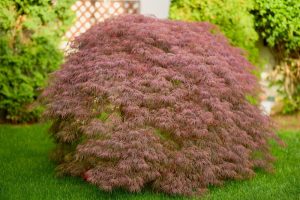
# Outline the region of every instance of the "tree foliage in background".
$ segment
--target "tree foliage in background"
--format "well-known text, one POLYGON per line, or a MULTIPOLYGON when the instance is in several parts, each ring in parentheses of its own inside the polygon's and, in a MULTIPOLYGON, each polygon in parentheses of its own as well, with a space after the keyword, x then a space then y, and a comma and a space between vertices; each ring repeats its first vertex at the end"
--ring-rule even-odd
POLYGON ((278 64, 275 69, 273 75, 274 84, 279 85, 279 91, 283 96, 283 113, 290 113, 300 110, 300 1, 292 0, 255 0, 256 4, 253 13, 255 17, 255 25, 257 29, 261 34, 262 37, 268 45, 273 48, 273 51, 277 60, 278 64))
POLYGON ((170 10, 170 18, 172 19, 194 21, 208 21, 219 26, 222 32, 228 37, 232 44, 245 50, 248 55, 249 60, 253 63, 258 63, 258 51, 256 47, 256 43, 258 39, 258 35, 255 30, 254 25, 254 19, 249 10, 253 9, 253 0, 243 0, 172 0, 170 10))
POLYGON ((245 179, 253 176, 257 167, 268 170, 272 169, 272 158, 268 141, 276 137, 268 117, 262 114, 259 108, 249 103, 246 98, 247 94, 254 95, 259 88, 256 77, 249 72, 254 68, 241 54, 240 49, 230 46, 226 38, 215 30, 215 26, 208 23, 192 23, 151 18, 138 15, 129 15, 108 20, 93 27, 77 38, 71 46, 77 50, 70 54, 62 68, 54 73, 49 86, 45 89, 42 96, 47 109, 44 115, 53 121, 51 133, 57 144, 53 156, 59 164, 58 169, 60 173, 81 177, 107 191, 117 188, 122 188, 136 192, 147 186, 166 193, 186 195, 201 194, 211 185, 219 185, 229 179, 245 179))
POLYGON ((5 120, 16 122, 30 121, 35 120, 39 113, 39 107, 33 106, 32 103, 37 97, 39 88, 43 87, 48 73, 56 69, 61 63, 63 58, 63 54, 58 48, 61 39, 67 29, 73 20, 73 14, 70 8, 73 0, 61 0, 57 1, 53 4, 50 0, 1 0, 0 3, 0 117, 5 120))

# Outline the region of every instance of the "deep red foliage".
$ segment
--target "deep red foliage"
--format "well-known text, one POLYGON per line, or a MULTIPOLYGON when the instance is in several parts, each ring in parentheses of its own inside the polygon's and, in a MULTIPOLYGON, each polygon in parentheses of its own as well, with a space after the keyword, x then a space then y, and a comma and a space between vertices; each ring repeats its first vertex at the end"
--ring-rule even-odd
POLYGON ((192 195, 201 193, 210 185, 218 185, 228 179, 245 179, 254 175, 253 168, 260 167, 268 170, 272 168, 268 139, 275 138, 270 121, 257 107, 248 103, 245 97, 258 90, 257 79, 249 72, 254 68, 241 54, 240 50, 230 46, 225 38, 216 32, 215 28, 207 23, 191 23, 157 19, 136 15, 127 15, 108 20, 95 26, 75 40, 72 46, 76 51, 70 54, 62 68, 54 74, 50 84, 42 96, 47 106, 46 116, 54 121, 50 131, 58 144, 54 155, 59 163, 59 172, 79 176, 105 190, 110 190, 121 187, 131 191, 140 191, 146 184, 157 190, 172 194, 192 195))

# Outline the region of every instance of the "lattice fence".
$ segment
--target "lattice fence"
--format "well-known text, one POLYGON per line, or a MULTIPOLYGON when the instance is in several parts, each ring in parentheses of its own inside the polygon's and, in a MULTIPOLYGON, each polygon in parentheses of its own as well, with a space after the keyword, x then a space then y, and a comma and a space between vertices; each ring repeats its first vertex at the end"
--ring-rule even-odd
POLYGON ((67 31, 66 36, 67 39, 70 40, 84 32, 97 22, 103 21, 104 19, 121 14, 125 13, 129 13, 133 14, 139 13, 140 7, 140 0, 79 0, 70 8, 76 12, 76 21, 74 25, 67 31))

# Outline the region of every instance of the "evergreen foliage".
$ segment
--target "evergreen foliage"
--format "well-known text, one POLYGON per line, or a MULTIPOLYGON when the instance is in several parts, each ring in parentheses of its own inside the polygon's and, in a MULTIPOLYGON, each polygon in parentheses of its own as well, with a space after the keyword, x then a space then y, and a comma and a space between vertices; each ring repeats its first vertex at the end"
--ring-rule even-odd
POLYGON ((57 145, 52 157, 58 162, 58 173, 76 176, 82 176, 85 180, 98 186, 104 190, 110 191, 115 188, 123 188, 133 192, 139 191, 147 185, 156 190, 171 194, 189 195, 202 194, 209 185, 219 185, 229 179, 245 179, 253 176, 255 167, 272 170, 273 158, 270 153, 269 140, 273 138, 278 141, 268 117, 262 114, 258 108, 247 101, 246 95, 255 95, 258 89, 256 77, 249 72, 254 68, 241 54, 240 50, 229 45, 228 41, 209 23, 195 23, 155 19, 137 15, 126 15, 99 23, 77 38, 72 45, 75 50, 68 57, 62 68, 54 73, 49 86, 45 90, 41 98, 46 106, 45 116, 53 121, 50 131, 57 145))
POLYGON ((51 0, 1 0, 0 3, 0 118, 13 122, 35 121, 39 115, 41 108, 31 104, 37 98, 40 88, 44 86, 48 73, 54 71, 61 64, 63 57, 62 53, 58 48, 59 44, 64 33, 72 22, 73 14, 70 9, 71 4, 74 0, 60 0, 53 4, 51 0))

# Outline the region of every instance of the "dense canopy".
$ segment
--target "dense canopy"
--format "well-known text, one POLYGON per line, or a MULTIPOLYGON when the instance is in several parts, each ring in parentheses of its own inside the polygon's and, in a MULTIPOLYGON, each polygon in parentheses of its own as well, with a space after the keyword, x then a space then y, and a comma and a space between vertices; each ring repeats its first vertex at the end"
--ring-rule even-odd
POLYGON ((79 176, 103 189, 109 191, 115 188, 122 188, 132 191, 139 191, 147 185, 156 190, 171 194, 192 195, 203 193, 209 185, 218 185, 228 179, 245 179, 253 176, 257 167, 270 170, 273 158, 270 154, 268 139, 276 138, 269 120, 258 108, 247 101, 247 96, 255 94, 258 90, 257 79, 249 72, 254 68, 244 57, 239 49, 230 46, 227 40, 209 23, 192 23, 151 18, 138 15, 127 15, 107 20, 94 26, 76 39, 72 44, 73 49, 62 68, 54 73, 48 87, 42 95, 47 108, 45 115, 54 122, 50 130, 58 145, 53 156, 59 164, 58 171, 64 174, 79 176))

